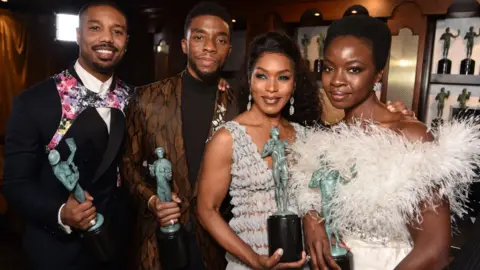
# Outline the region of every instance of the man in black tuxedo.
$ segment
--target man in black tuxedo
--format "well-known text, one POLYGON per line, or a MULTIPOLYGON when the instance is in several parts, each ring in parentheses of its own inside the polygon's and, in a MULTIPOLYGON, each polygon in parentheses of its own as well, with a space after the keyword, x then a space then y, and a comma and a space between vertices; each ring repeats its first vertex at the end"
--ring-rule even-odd
POLYGON ((80 24, 77 34, 79 49, 79 58, 70 68, 28 89, 15 98, 12 112, 8 122, 5 146, 4 193, 10 204, 25 216, 27 224, 23 243, 32 269, 58 270, 123 269, 127 239, 130 234, 127 197, 118 175, 118 164, 123 148, 125 125, 123 110, 131 93, 131 89, 114 75, 114 68, 124 56, 128 40, 126 16, 116 5, 108 2, 95 2, 86 6, 79 12, 80 24), (78 203, 56 177, 48 160, 48 153, 54 149, 59 152, 62 161, 68 158, 70 151, 65 142, 66 138, 73 138, 77 147, 73 162, 78 167, 80 186, 85 190, 86 202, 78 203), (98 212, 106 218, 103 225, 111 234, 112 244, 117 248, 115 254, 105 261, 99 261, 85 243, 84 232, 94 224, 98 212))

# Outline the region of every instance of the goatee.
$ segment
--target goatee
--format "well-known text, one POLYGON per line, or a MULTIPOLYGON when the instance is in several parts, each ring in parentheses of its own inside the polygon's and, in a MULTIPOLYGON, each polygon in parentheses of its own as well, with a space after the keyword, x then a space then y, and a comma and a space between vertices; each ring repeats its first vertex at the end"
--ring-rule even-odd
POLYGON ((195 62, 190 58, 188 58, 188 63, 200 80, 206 83, 214 83, 218 82, 220 75, 220 71, 222 67, 218 67, 216 71, 206 73, 199 70, 198 67, 195 62))

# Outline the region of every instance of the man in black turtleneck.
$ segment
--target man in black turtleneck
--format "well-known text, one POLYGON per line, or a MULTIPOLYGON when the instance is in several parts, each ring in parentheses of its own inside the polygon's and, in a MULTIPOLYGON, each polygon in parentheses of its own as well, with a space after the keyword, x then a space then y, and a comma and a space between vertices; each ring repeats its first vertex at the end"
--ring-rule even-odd
POLYGON ((132 248, 137 252, 135 269, 159 270, 160 265, 156 240, 154 232, 158 225, 163 226, 180 222, 187 231, 190 249, 189 270, 203 269, 214 270, 226 269, 225 253, 197 223, 194 207, 196 182, 206 142, 218 126, 225 121, 233 119, 238 113, 238 107, 231 89, 224 91, 219 89, 219 73, 230 52, 231 20, 225 9, 217 4, 209 2, 199 4, 192 9, 187 17, 184 31, 185 37, 182 41, 182 49, 188 57, 187 69, 176 76, 137 89, 136 93, 132 98, 127 109, 127 127, 128 133, 126 154, 123 159, 122 174, 131 191, 136 197, 139 204, 137 232, 141 246, 132 248), (155 159, 154 151, 158 146, 166 149, 166 158, 171 161, 173 173, 173 187, 172 202, 167 203, 159 201, 155 193, 156 182, 145 174, 145 162, 152 164, 155 159))
POLYGON ((218 92, 218 83, 216 80, 210 81, 201 81, 194 77, 188 71, 183 75, 182 86, 182 111, 183 133, 185 152, 189 171, 188 178, 191 185, 195 185, 205 146, 205 143, 210 132, 210 123, 212 122, 217 90, 218 92))

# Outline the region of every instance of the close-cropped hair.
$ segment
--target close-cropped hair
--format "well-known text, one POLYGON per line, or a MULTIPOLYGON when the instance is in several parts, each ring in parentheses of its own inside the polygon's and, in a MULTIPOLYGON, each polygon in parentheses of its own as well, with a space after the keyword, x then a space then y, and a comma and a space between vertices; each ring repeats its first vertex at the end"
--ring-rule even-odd
POLYGON ((230 16, 227 10, 222 6, 214 2, 206 1, 199 3, 192 8, 188 14, 185 22, 184 29, 184 34, 186 37, 189 28, 193 19, 197 17, 207 15, 214 16, 218 17, 227 23, 229 27, 229 33, 232 34, 232 21, 230 16))
POLYGON ((104 0, 97 0, 99 1, 94 1, 90 2, 82 7, 79 11, 78 15, 80 20, 81 20, 82 16, 89 8, 103 6, 111 7, 119 12, 123 15, 125 19, 127 24, 127 29, 128 27, 128 18, 126 14, 120 6, 116 3, 112 1, 104 0))
POLYGON ((392 37, 391 33, 386 23, 378 19, 364 15, 356 15, 354 16, 348 16, 338 20, 334 21, 328 29, 324 45, 324 50, 326 50, 333 40, 338 37, 349 36, 354 36, 367 42, 371 47, 372 53, 377 71, 383 70, 389 55, 392 37))

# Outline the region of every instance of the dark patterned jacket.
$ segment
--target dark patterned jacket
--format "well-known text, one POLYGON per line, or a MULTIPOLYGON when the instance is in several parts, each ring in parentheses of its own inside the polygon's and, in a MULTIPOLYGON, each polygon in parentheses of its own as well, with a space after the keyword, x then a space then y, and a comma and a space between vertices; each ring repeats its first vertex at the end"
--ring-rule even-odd
MULTIPOLYGON (((195 187, 191 185, 188 179, 188 174, 182 130, 181 101, 183 72, 175 76, 137 89, 135 94, 130 101, 127 110, 127 134, 126 151, 121 169, 122 175, 131 192, 135 197, 138 211, 134 245, 132 249, 135 253, 134 269, 143 270, 157 270, 161 269, 159 261, 155 233, 158 223, 146 204, 155 193, 156 187, 154 180, 147 175, 146 163, 152 164, 155 159, 154 149, 161 146, 165 149, 166 158, 172 162, 173 178, 173 191, 177 193, 182 201, 180 223, 185 224, 198 224, 195 213, 195 187)), ((194 225, 199 246, 206 269, 211 270, 222 270, 226 268, 225 252, 209 235, 200 225, 194 225)), ((238 113, 235 95, 230 91, 219 91, 217 93, 217 100, 210 130, 210 136, 221 118, 221 122, 233 119, 238 113)), ((229 209, 223 211, 228 220, 229 209)))

